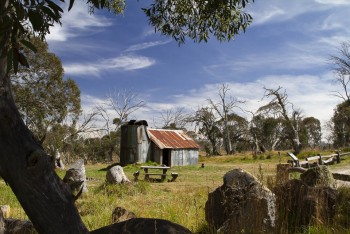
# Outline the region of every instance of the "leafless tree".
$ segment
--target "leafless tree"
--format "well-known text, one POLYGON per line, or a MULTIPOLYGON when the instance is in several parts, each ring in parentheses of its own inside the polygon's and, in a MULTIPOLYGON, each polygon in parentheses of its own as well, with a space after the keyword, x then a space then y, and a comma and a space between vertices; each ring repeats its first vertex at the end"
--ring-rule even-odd
POLYGON ((185 112, 185 108, 181 107, 177 107, 179 108, 166 109, 164 112, 160 113, 160 116, 161 128, 166 129, 185 129, 186 125, 188 122, 189 115, 186 113, 185 112))
POLYGON ((338 56, 331 56, 331 60, 334 65, 333 71, 334 70, 336 74, 336 76, 335 81, 341 85, 344 92, 345 93, 342 93, 338 91, 334 91, 334 96, 341 98, 344 101, 349 101, 350 99, 349 87, 350 77, 350 54, 349 47, 350 49, 350 44, 348 41, 347 43, 343 43, 341 44, 341 48, 339 50, 340 55, 338 56))
POLYGON ((122 124, 127 121, 130 115, 141 108, 146 106, 146 104, 143 100, 139 99, 137 94, 129 90, 115 90, 109 93, 106 102, 100 105, 96 106, 96 109, 99 115, 103 120, 104 124, 100 129, 105 132, 111 142, 110 146, 109 153, 108 153, 110 161, 113 161, 113 156, 116 146, 119 143, 112 140, 111 131, 118 131, 122 124), (110 116, 113 115, 113 117, 110 116))
POLYGON ((286 90, 282 90, 282 87, 279 86, 277 89, 271 89, 264 87, 265 91, 265 97, 269 98, 271 99, 269 103, 262 108, 271 110, 274 114, 278 114, 282 116, 285 121, 288 131, 289 138, 292 144, 295 154, 298 154, 301 150, 301 145, 299 137, 299 125, 301 117, 301 110, 295 110, 293 104, 289 102, 288 97, 286 90), (288 106, 290 106, 291 111, 288 111, 288 106))
POLYGON ((233 97, 227 93, 231 90, 230 89, 228 84, 222 84, 218 87, 219 93, 218 91, 219 98, 219 102, 215 102, 211 99, 208 99, 208 101, 211 106, 220 117, 223 121, 224 125, 223 128, 223 138, 224 142, 225 150, 227 154, 234 154, 235 150, 233 146, 232 145, 230 138, 230 132, 228 129, 229 122, 228 118, 229 114, 233 112, 234 109, 239 108, 240 110, 240 104, 244 103, 244 101, 241 101, 234 97, 233 97))

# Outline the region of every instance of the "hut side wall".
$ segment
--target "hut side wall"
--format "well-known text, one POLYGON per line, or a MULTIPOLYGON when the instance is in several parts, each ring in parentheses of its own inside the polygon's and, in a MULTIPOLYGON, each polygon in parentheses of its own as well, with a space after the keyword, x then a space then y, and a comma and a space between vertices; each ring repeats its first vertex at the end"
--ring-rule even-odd
POLYGON ((171 160, 170 158, 171 163, 170 166, 179 166, 194 165, 198 164, 198 150, 196 149, 172 149, 171 152, 171 160))

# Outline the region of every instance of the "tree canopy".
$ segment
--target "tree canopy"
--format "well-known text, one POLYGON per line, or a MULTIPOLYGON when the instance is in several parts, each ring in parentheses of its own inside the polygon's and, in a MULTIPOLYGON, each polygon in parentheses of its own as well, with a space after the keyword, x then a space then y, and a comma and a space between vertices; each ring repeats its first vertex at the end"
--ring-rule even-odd
POLYGON ((33 37, 30 41, 36 48, 37 52, 35 53, 25 47, 23 51, 31 67, 20 67, 17 74, 11 73, 10 75, 16 104, 26 124, 38 139, 44 140, 48 130, 56 124, 60 124, 69 117, 72 124, 78 119, 80 112, 80 91, 76 83, 71 79, 64 79, 64 74, 62 64, 59 58, 54 54, 49 52, 47 43, 43 42, 38 38, 33 37))

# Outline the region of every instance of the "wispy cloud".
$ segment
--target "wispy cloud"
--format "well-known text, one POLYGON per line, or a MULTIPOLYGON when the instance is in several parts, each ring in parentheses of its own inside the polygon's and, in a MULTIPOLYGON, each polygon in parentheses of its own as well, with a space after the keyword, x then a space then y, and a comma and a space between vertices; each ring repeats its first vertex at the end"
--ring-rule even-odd
POLYGON ((292 19, 305 13, 318 12, 323 11, 332 7, 340 3, 344 3, 348 0, 337 0, 333 2, 339 3, 337 4, 331 4, 333 1, 331 0, 326 0, 304 1, 290 1, 272 0, 261 2, 256 2, 252 4, 252 8, 251 12, 254 19, 253 25, 258 25, 262 24, 271 23, 281 22, 292 19))
POLYGON ((96 32, 96 29, 111 26, 111 22, 107 17, 96 14, 88 14, 89 10, 87 4, 81 1, 75 1, 74 6, 69 13, 67 10, 68 6, 67 4, 63 5, 65 13, 64 13, 61 21, 62 23, 62 27, 57 24, 50 28, 50 34, 45 38, 49 41, 67 41, 69 38, 86 33, 92 33, 96 32))
POLYGON ((127 52, 137 51, 142 50, 153 47, 167 44, 171 42, 171 40, 167 40, 169 41, 156 41, 148 42, 132 45, 125 50, 127 52))
POLYGON ((85 63, 73 63, 64 65, 64 69, 66 74, 77 75, 88 75, 99 76, 102 72, 110 70, 119 71, 127 71, 141 69, 149 67, 155 64, 157 62, 153 59, 148 57, 140 56, 127 55, 123 55, 115 58, 106 59, 95 62, 85 63))

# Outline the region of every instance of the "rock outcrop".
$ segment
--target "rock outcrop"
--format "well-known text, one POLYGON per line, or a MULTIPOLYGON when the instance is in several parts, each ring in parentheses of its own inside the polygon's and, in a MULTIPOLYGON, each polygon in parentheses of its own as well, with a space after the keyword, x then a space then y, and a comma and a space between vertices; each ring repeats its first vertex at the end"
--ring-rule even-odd
POLYGON ((273 193, 259 182, 255 177, 241 169, 235 169, 224 174, 224 184, 211 193, 209 195, 208 200, 205 205, 206 219, 209 225, 210 230, 214 232, 225 233, 270 233, 274 230, 275 224, 275 197, 273 193))

